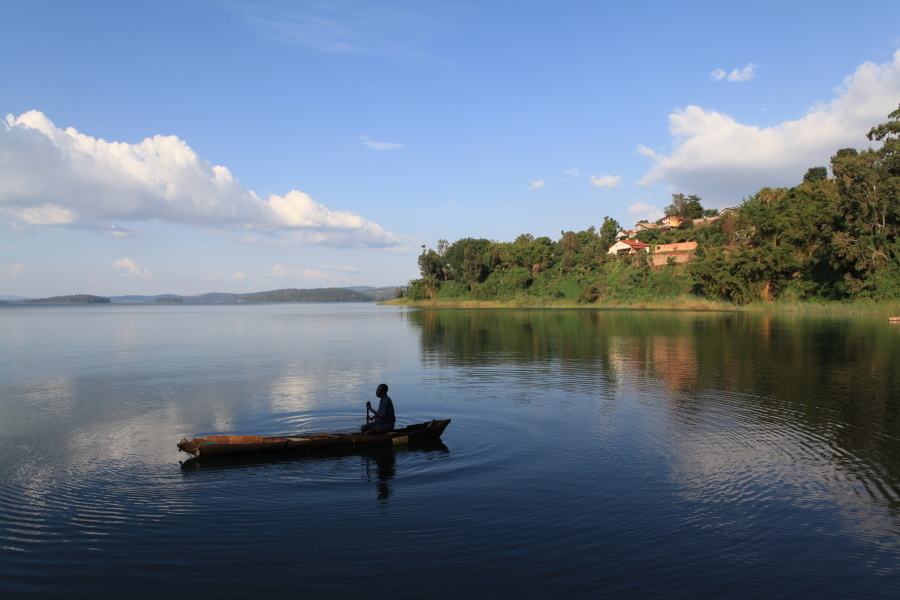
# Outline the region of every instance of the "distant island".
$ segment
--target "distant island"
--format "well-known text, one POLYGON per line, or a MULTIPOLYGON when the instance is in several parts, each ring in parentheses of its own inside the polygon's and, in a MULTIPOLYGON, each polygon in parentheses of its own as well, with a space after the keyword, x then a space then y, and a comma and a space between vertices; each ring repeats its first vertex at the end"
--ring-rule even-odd
POLYGON ((499 307, 540 306, 573 306, 730 309, 750 305, 854 307, 863 312, 900 310, 900 109, 890 113, 888 121, 869 130, 868 139, 882 143, 880 148, 861 151, 851 148, 839 149, 831 159, 830 170, 823 166, 810 167, 800 183, 790 188, 763 188, 730 209, 704 209, 698 196, 674 193, 663 218, 655 222, 641 221, 627 229, 607 216, 597 230, 593 226, 583 231, 563 231, 558 239, 522 234, 511 242, 467 237, 451 243, 440 239, 434 249, 425 249, 417 259, 421 277, 410 282, 406 297, 393 302, 426 306, 499 307))
POLYGON ((108 304, 112 301, 108 298, 94 295, 80 294, 68 295, 34 299, 27 299, 22 302, 29 304, 108 304))
POLYGON ((58 296, 43 298, 22 298, 10 297, 0 303, 10 305, 35 304, 65 305, 78 304, 216 304, 302 303, 319 303, 376 302, 394 299, 404 294, 402 288, 398 286, 376 287, 359 286, 344 288, 336 287, 304 289, 291 288, 241 294, 227 293, 209 293, 185 296, 174 294, 114 296, 106 297, 83 294, 58 296))

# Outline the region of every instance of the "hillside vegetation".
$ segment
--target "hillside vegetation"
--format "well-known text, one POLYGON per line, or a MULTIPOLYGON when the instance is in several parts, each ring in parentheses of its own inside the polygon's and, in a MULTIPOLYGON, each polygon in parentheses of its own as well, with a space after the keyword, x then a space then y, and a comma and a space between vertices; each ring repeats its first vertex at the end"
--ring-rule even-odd
POLYGON ((413 300, 430 300, 439 302, 492 301, 533 304, 549 301, 580 303, 667 303, 681 298, 741 304, 760 301, 859 300, 900 300, 900 245, 897 234, 900 227, 900 109, 890 114, 887 122, 872 128, 867 137, 882 146, 870 150, 840 149, 831 159, 831 176, 825 166, 811 167, 798 185, 788 188, 764 188, 708 224, 697 226, 689 219, 717 215, 717 210, 703 210, 700 197, 675 194, 665 214, 688 219, 676 229, 640 231, 636 239, 650 244, 697 241, 697 251, 691 262, 651 267, 644 251, 630 256, 611 255, 607 253, 621 226, 607 216, 598 230, 563 231, 557 240, 524 234, 509 243, 465 237, 451 244, 443 240, 418 257, 421 277, 409 283, 408 297, 413 300))
POLYGON ((92 295, 82 294, 70 295, 24 300, 31 304, 106 304, 111 302, 109 298, 92 295))
POLYGON ((113 296, 109 298, 90 295, 73 295, 34 299, 11 297, 0 302, 4 304, 77 304, 100 303, 129 304, 149 303, 160 304, 242 304, 265 303, 323 303, 346 302, 372 302, 390 300, 401 294, 401 287, 381 287, 359 286, 352 288, 325 288, 299 289, 291 288, 249 293, 220 293, 216 292, 187 296, 173 294, 113 296))

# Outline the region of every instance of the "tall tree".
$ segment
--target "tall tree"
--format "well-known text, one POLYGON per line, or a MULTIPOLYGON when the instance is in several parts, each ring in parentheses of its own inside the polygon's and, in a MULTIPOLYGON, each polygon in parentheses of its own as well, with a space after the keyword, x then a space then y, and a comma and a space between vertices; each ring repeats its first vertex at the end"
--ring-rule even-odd
POLYGON ((803 183, 808 183, 827 179, 827 168, 823 166, 819 166, 817 167, 813 167, 808 169, 803 178, 803 183))
POLYGON ((682 193, 677 193, 672 195, 672 203, 666 207, 664 212, 668 216, 672 216, 679 217, 683 219, 694 219, 702 217, 704 210, 702 206, 700 197, 696 195, 686 195, 682 193))
POLYGON ((605 251, 614 244, 616 240, 616 236, 621 228, 620 224, 615 219, 605 216, 599 231, 599 237, 602 249, 605 251))

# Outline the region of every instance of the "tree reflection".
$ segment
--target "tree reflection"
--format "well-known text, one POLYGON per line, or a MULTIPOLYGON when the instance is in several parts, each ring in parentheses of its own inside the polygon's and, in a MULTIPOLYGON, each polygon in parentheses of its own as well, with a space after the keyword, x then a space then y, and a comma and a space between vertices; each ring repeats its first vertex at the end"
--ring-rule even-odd
POLYGON ((505 366, 526 389, 547 386, 573 393, 611 396, 636 382, 658 382, 665 401, 682 410, 714 410, 717 394, 724 391, 738 395, 755 408, 749 413, 762 424, 779 422, 816 428, 843 452, 875 462, 895 488, 900 480, 900 392, 900 336, 880 319, 848 319, 801 317, 784 314, 658 312, 650 311, 543 310, 418 310, 405 313, 411 324, 420 331, 422 359, 426 366, 471 368, 480 377, 501 376, 505 366))

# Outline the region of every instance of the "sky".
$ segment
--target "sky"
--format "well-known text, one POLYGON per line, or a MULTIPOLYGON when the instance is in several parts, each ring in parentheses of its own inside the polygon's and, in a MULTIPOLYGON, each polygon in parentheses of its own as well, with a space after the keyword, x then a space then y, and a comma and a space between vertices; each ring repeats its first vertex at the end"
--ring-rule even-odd
POLYGON ((399 285, 416 276, 420 245, 472 236, 507 241, 524 232, 558 237, 561 231, 598 226, 607 214, 625 225, 660 216, 672 193, 699 194, 707 207, 734 206, 763 186, 794 185, 810 166, 825 165, 838 147, 870 147, 864 134, 900 104, 900 2, 880 2, 522 2, 245 2, 226 0, 127 2, 7 0, 2 3, 0 92, 0 295, 201 293, 357 285, 399 285))

